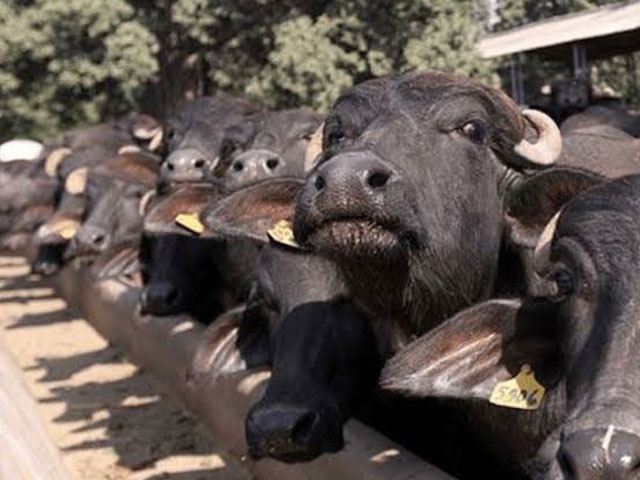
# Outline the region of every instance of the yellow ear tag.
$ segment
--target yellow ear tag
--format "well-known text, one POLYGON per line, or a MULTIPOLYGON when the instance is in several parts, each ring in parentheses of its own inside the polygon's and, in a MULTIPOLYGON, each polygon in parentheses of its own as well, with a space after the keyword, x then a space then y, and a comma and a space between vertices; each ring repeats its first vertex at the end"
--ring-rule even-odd
POLYGON ((204 225, 200 221, 197 213, 187 214, 183 213, 177 215, 174 221, 178 225, 190 231, 199 235, 204 232, 204 225))
POLYGON ((539 408, 542 402, 545 392, 545 388, 535 380, 535 374, 530 365, 526 364, 521 367, 519 373, 512 379, 502 382, 497 383, 489 399, 489 402, 496 405, 510 408, 528 410, 535 410, 539 408))
POLYGON ((65 240, 69 240, 74 237, 79 227, 75 226, 68 226, 59 231, 60 236, 65 240))
POLYGON ((270 239, 275 242, 281 244, 294 248, 299 249, 301 248, 299 244, 295 240, 293 232, 292 227, 289 221, 283 219, 279 221, 272 227, 267 231, 267 234, 270 239))
POLYGON ((56 234, 62 237, 63 239, 68 240, 74 237, 80 226, 78 221, 70 219, 54 219, 41 225, 38 230, 37 235, 40 238, 45 238, 51 235, 56 234))

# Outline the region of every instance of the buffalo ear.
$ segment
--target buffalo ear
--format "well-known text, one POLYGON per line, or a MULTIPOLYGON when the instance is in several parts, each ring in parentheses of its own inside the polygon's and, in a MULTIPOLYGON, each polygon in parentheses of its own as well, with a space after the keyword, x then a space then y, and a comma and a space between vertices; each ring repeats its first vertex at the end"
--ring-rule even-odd
MULTIPOLYGON (((164 196, 152 198, 150 202, 150 206, 145 208, 144 219, 144 231, 148 233, 167 234, 200 235, 204 227, 199 222, 198 218, 200 214, 207 206, 216 202, 220 196, 216 187, 207 185, 186 185, 164 196), (189 220, 186 224, 180 221, 179 217, 185 217, 189 220)), ((146 193, 140 205, 145 202, 146 193)), ((147 192, 154 197, 155 193, 147 192)))
POLYGON ((567 167, 554 167, 524 179, 508 192, 505 201, 507 239, 513 245, 528 248, 534 248, 541 233, 549 221, 567 202, 587 189, 604 182, 606 178, 595 173, 579 169, 567 167))
POLYGON ((254 313, 250 307, 241 306, 228 311, 219 316, 209 325, 203 334, 186 376, 190 385, 195 386, 206 380, 210 381, 223 375, 269 364, 270 359, 268 330, 266 324, 259 318, 253 318, 254 313))
MULTIPOLYGON (((548 317, 555 313, 538 305, 524 305, 520 300, 490 300, 472 307, 458 314, 405 347, 387 362, 380 376, 380 385, 385 390, 399 392, 409 396, 469 399, 489 399, 496 384, 514 377, 525 363, 532 365, 536 374, 549 371, 542 365, 547 365, 555 351, 554 320, 548 317)), ((548 374, 537 377, 548 378, 548 374)))
POLYGON ((206 228, 204 236, 244 237, 261 242, 268 242, 267 232, 282 220, 292 222, 294 215, 298 194, 304 183, 303 179, 282 177, 265 181, 233 192, 214 205, 208 207, 200 214, 200 219, 206 228))

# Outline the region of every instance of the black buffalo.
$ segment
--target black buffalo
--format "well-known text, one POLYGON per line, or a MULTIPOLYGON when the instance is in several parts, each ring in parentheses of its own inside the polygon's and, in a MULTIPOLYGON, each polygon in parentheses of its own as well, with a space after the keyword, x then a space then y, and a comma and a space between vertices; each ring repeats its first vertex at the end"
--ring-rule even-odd
POLYGON ((16 160, 0 164, 0 247, 15 251, 23 251, 29 245, 31 237, 38 227, 50 217, 54 210, 58 194, 57 183, 44 173, 41 162, 16 160))
POLYGON ((187 186, 156 200, 157 205, 151 208, 146 220, 141 253, 145 285, 141 297, 141 308, 143 313, 162 315, 188 312, 200 319, 211 319, 221 312, 223 308, 245 296, 250 279, 255 277, 255 250, 250 243, 215 239, 201 239, 173 223, 179 213, 199 214, 207 205, 213 205, 228 193, 264 179, 288 175, 303 176, 305 153, 311 136, 320 123, 320 116, 308 110, 299 109, 255 114, 246 118, 227 129, 224 134, 213 178, 209 178, 208 185, 187 186))
POLYGON ((640 138, 635 138, 622 130, 610 125, 596 125, 577 129, 573 129, 563 135, 563 151, 558 163, 564 165, 582 167, 607 176, 611 178, 615 178, 640 172, 640 138))
POLYGON ((562 122, 561 127, 562 135, 570 133, 575 130, 580 130, 597 126, 607 126, 618 129, 634 137, 640 137, 640 115, 629 113, 621 107, 616 108, 612 106, 594 105, 577 114, 572 115, 562 122))
POLYGON ((188 313, 204 323, 208 323, 224 311, 238 304, 242 299, 247 297, 256 268, 256 251, 249 241, 229 242, 223 238, 203 238, 198 231, 191 231, 175 222, 177 215, 198 215, 207 205, 217 202, 221 196, 219 189, 211 184, 193 184, 184 186, 158 200, 145 217, 139 255, 142 272, 143 289, 141 293, 140 306, 142 314, 168 315, 182 313, 188 313))
POLYGON ((245 99, 219 93, 214 96, 188 101, 178 107, 175 113, 169 117, 166 123, 164 135, 165 160, 163 161, 160 180, 164 184, 204 181, 210 178, 219 162, 218 154, 224 130, 251 115, 260 111, 259 107, 245 99))
MULTIPOLYGON (((73 172, 85 168, 90 169, 121 154, 127 155, 137 153, 144 155, 160 149, 162 142, 162 127, 156 120, 146 115, 132 114, 96 125, 82 127, 65 133, 62 143, 47 147, 43 168, 46 174, 58 182, 56 211, 36 236, 37 255, 32 264, 32 271, 42 275, 51 275, 57 272, 63 264, 62 254, 84 217, 88 198, 83 192, 75 193, 69 192, 65 187, 67 177, 73 172)), ((153 157, 158 164, 159 157, 153 157)))
MULTIPOLYGON (((532 112, 524 117, 505 94, 463 78, 444 74, 422 73, 372 80, 350 90, 339 99, 324 123, 323 152, 302 187, 274 180, 238 193, 227 214, 214 210, 203 218, 213 230, 224 224, 229 231, 264 237, 266 230, 282 219, 292 221, 296 239, 303 247, 329 260, 335 281, 322 290, 322 298, 313 298, 320 274, 300 263, 301 279, 293 274, 297 294, 305 303, 345 297, 370 321, 383 359, 460 310, 500 289, 500 267, 508 258, 506 247, 520 248, 520 238, 511 238, 504 202, 511 189, 526 177, 526 170, 550 164, 560 153, 559 131, 542 116, 532 112), (535 146, 523 139, 528 118, 540 135, 535 146)), ((254 410, 247 437, 257 446, 260 438, 271 438, 266 454, 283 458, 302 458, 304 449, 323 450, 291 438, 291 422, 297 418, 288 412, 314 409, 312 395, 296 404, 287 397, 286 388, 280 386, 279 396, 274 393, 259 407, 279 414, 273 417, 254 410)), ((311 428, 321 430, 330 415, 322 414, 311 428)), ((281 270, 281 283, 288 289, 289 270, 281 270)), ((342 422, 344 417, 336 416, 331 421, 342 422)), ((296 303, 284 300, 291 310, 296 303)))
POLYGON ((535 266, 546 287, 535 297, 486 301, 460 313, 408 346, 388 362, 380 379, 384 388, 419 397, 443 397, 457 403, 466 416, 474 419, 460 435, 475 435, 486 445, 492 446, 492 455, 506 463, 523 468, 535 478, 635 479, 640 471, 640 413, 635 401, 640 387, 635 372, 638 356, 637 268, 640 260, 639 199, 640 176, 634 175, 594 187, 570 201, 556 214, 557 200, 538 194, 533 211, 537 212, 535 222, 551 218, 536 247, 535 266), (539 409, 526 412, 491 405, 487 401, 498 383, 514 376, 526 364, 530 365, 547 392, 539 409))
POLYGON ((83 221, 65 254, 68 260, 77 256, 92 257, 125 242, 137 245, 141 236, 143 219, 140 209, 140 204, 145 194, 155 187, 159 168, 156 158, 142 153, 125 153, 101 164, 87 173, 85 194, 88 199, 83 221))
POLYGON ((287 176, 301 177, 304 173, 304 158, 309 141, 321 122, 321 117, 313 111, 306 109, 292 109, 258 114, 249 118, 242 124, 234 125, 227 130, 223 139, 220 154, 221 168, 225 170, 223 180, 226 190, 231 191, 270 177, 287 176))

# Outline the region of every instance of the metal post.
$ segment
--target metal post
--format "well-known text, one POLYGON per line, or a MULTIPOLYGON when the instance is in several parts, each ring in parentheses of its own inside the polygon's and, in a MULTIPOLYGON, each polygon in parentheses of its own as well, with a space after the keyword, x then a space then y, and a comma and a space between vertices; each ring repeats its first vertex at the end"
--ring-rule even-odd
POLYGON ((518 95, 517 74, 516 69, 517 65, 514 59, 512 58, 509 63, 510 75, 510 84, 511 96, 516 102, 518 95))
POLYGON ((524 89, 524 85, 523 72, 522 65, 514 58, 512 58, 509 64, 510 76, 510 86, 511 96, 517 104, 524 104, 525 98, 524 89))
POLYGON ((572 46, 573 70, 574 78, 587 78, 587 70, 586 49, 584 44, 578 43, 574 43, 572 46))
POLYGON ((526 101, 525 97, 524 78, 524 71, 522 62, 519 62, 517 68, 518 91, 517 104, 524 105, 526 101))

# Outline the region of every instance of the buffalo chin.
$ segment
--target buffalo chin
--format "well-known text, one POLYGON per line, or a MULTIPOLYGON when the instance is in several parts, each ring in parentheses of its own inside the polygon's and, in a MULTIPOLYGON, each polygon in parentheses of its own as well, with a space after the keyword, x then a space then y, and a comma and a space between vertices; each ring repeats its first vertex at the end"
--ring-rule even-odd
POLYGON ((360 259, 383 262, 394 261, 405 255, 405 249, 400 237, 397 233, 379 224, 369 220, 355 219, 337 220, 325 223, 309 234, 305 243, 311 246, 320 253, 329 255, 338 258, 347 258, 352 261, 360 259))

